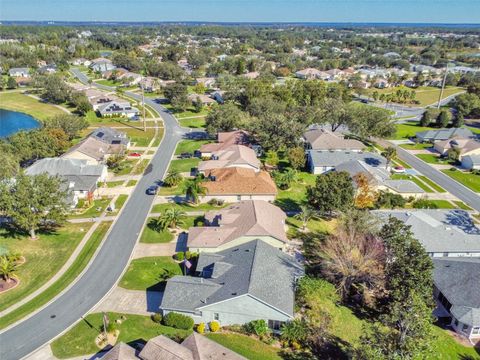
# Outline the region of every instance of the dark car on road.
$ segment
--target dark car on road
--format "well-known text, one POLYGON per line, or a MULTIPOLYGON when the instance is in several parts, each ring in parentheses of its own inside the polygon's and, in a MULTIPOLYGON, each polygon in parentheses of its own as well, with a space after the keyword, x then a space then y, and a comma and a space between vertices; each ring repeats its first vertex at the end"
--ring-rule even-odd
POLYGON ((153 186, 148 187, 146 191, 146 194, 151 195, 156 195, 158 191, 159 186, 155 185, 151 185, 153 186))

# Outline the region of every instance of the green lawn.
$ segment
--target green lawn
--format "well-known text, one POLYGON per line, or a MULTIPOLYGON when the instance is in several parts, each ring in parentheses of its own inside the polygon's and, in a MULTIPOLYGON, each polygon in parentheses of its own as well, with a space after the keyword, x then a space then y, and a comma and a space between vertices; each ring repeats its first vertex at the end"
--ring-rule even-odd
POLYGON ((123 181, 109 181, 111 182, 106 182, 107 187, 110 188, 116 187, 121 185, 125 182, 123 181))
POLYGON ((453 200, 453 202, 458 208, 469 211, 473 209, 464 203, 464 202, 456 200, 453 200))
MULTIPOLYGON (((52 342, 51 347, 55 357, 62 359, 95 353, 101 350, 95 345, 95 339, 100 332, 103 320, 103 313, 94 313, 88 315, 62 336, 52 342)), ((164 335, 181 339, 187 337, 192 331, 180 330, 164 326, 154 322, 147 316, 124 314, 127 319, 120 324, 117 324, 117 328, 120 332, 118 342, 128 343, 139 340, 146 341, 159 335, 164 335)), ((108 313, 108 317, 112 323, 123 315, 118 313, 108 313)))
POLYGON ((442 170, 443 173, 449 176, 470 189, 475 192, 480 192, 480 175, 475 175, 471 173, 463 172, 459 170, 455 170, 453 171, 449 169, 445 169, 447 170, 442 170))
POLYGON ((122 208, 128 197, 128 195, 124 194, 120 194, 122 195, 119 195, 115 203, 115 207, 117 211, 120 211, 121 207, 122 208))
POLYGON ((398 124, 396 124, 397 131, 395 135, 392 139, 399 140, 406 139, 414 137, 417 132, 435 129, 431 127, 424 127, 420 126, 418 122, 414 122, 410 121, 409 122, 398 124))
POLYGON ((443 158, 436 154, 416 154, 416 158, 417 157, 426 162, 430 164, 442 164, 449 165, 447 164, 453 165, 451 162, 446 159, 443 158))
POLYGON ((85 218, 89 218, 96 217, 100 216, 109 204, 110 204, 111 200, 110 198, 102 198, 94 200, 93 204, 87 209, 86 210, 78 209, 79 211, 72 214, 68 217, 72 219, 85 218))
POLYGON ((455 339, 451 336, 444 330, 434 325, 433 329, 433 333, 436 337, 436 341, 434 343, 434 348, 432 353, 426 355, 423 359, 430 360, 435 360, 439 359, 444 360, 480 360, 480 354, 472 347, 466 347, 454 340, 455 339))
POLYGON ((242 334, 226 333, 210 333, 205 335, 210 339, 243 356, 250 360, 278 360, 282 359, 279 354, 280 349, 268 345, 256 339, 242 334))
POLYGON ((138 175, 143 174, 148 165, 150 161, 150 159, 142 159, 141 161, 137 163, 133 171, 133 174, 138 175))
POLYGON ((161 196, 176 195, 185 195, 185 180, 182 180, 182 182, 176 186, 168 187, 169 186, 164 186, 160 187, 158 194, 161 196))
POLYGON ((26 261, 23 265, 19 266, 16 275, 20 280, 20 284, 15 288, 1 295, 0 307, 0 311, 7 308, 37 289, 50 279, 63 265, 67 260, 92 224, 88 223, 78 224, 70 224, 70 223, 53 233, 40 233, 38 240, 33 241, 25 236, 14 237, 4 229, 0 227, 0 247, 4 247, 13 252, 18 252, 25 257, 26 261))
POLYGON ((426 183, 432 188, 436 191, 440 193, 444 193, 447 191, 445 190, 437 184, 427 177, 423 175, 417 175, 417 177, 424 181, 426 183))
POLYGON ((121 161, 121 167, 114 168, 112 171, 114 174, 119 176, 124 175, 129 175, 132 170, 137 160, 130 159, 126 159, 121 161))
POLYGON ((99 80, 96 80, 95 83, 100 84, 106 86, 116 87, 120 84, 116 82, 115 81, 107 79, 103 79, 99 80))
POLYGON ((197 167, 199 163, 201 160, 198 158, 192 158, 188 159, 180 159, 172 160, 170 164, 169 170, 174 171, 182 172, 182 173, 191 171, 191 169, 197 167))
MULTIPOLYGON (((434 87, 420 87, 413 89, 416 93, 415 99, 419 101, 419 104, 415 104, 411 106, 425 106, 430 105, 438 101, 441 89, 434 87)), ((411 90, 403 86, 390 88, 382 89, 371 89, 367 90, 370 94, 376 91, 380 94, 389 94, 394 92, 399 89, 404 89, 411 90)), ((442 99, 454 94, 461 92, 464 89, 457 87, 446 87, 443 94, 442 99)))
POLYGON ((161 106, 163 106, 172 112, 177 119, 185 118, 186 117, 200 116, 204 116, 208 115, 209 109, 204 107, 201 112, 195 112, 195 110, 193 106, 189 107, 186 111, 179 112, 175 110, 173 110, 172 106, 169 104, 165 104, 161 106))
POLYGON ((205 128, 206 124, 206 122, 205 117, 200 117, 198 118, 180 118, 178 119, 181 126, 191 128, 205 128))
POLYGON ((25 113, 34 117, 39 120, 45 120, 56 115, 65 114, 64 112, 51 104, 47 104, 28 96, 18 92, 0 92, 0 108, 8 110, 17 111, 25 113))
POLYGON ((413 144, 401 144, 400 147, 409 150, 424 150, 429 149, 433 147, 433 145, 429 143, 415 143, 413 144))
POLYGON ((429 200, 424 200, 430 204, 432 204, 436 205, 438 209, 454 209, 457 207, 450 202, 446 200, 433 200, 427 199, 429 200))
MULTIPOLYGON (((33 311, 45 304, 57 295, 64 289, 72 283, 75 279, 87 265, 105 236, 112 222, 102 222, 93 233, 72 264, 62 276, 43 292, 36 297, 0 319, 0 328, 3 328, 19 320, 33 311)), ((54 262, 55 257, 49 259, 49 262, 54 262)), ((72 236, 66 241, 71 241, 72 236)), ((38 272, 36 268, 34 272, 38 272)))
MULTIPOLYGON (((310 219, 307 224, 307 228, 310 232, 317 233, 331 233, 334 231, 336 224, 336 220, 332 220, 328 221, 321 219, 310 219)), ((301 221, 293 217, 287 217, 286 222, 288 229, 287 234, 289 238, 294 238, 301 234, 299 231, 302 230, 303 225, 301 221)))
POLYGON ((290 189, 284 190, 279 189, 277 197, 275 201, 276 205, 280 207, 284 210, 298 210, 300 204, 307 201, 306 194, 306 190, 307 186, 311 186, 315 185, 316 175, 311 174, 306 172, 298 172, 296 181, 292 183, 290 189))
POLYGON ((153 229, 147 224, 144 228, 140 240, 140 242, 145 243, 167 243, 173 240, 174 239, 174 235, 170 232, 166 230, 164 231, 159 232, 153 229))
POLYGON ((180 154, 185 152, 192 153, 196 150, 197 150, 203 145, 210 142, 211 141, 205 140, 184 140, 180 142, 179 142, 176 149, 175 154, 176 155, 180 155, 180 154))
POLYGON ((154 205, 151 212, 156 213, 162 212, 167 209, 174 207, 174 208, 182 210, 188 213, 190 211, 207 211, 221 209, 231 204, 226 203, 221 206, 214 206, 207 203, 201 203, 194 205, 187 203, 166 203, 164 204, 158 204, 154 205))
POLYGON ((128 137, 129 136, 132 143, 135 143, 135 146, 144 147, 148 146, 150 142, 153 138, 155 134, 155 129, 153 128, 147 128, 145 132, 143 130, 140 123, 136 123, 136 127, 132 127, 127 129, 121 129, 121 131, 126 133, 128 137))
POLYGON ((137 184, 137 180, 128 180, 127 184, 126 185, 127 187, 131 187, 136 185, 137 184))
POLYGON ((411 167, 410 165, 403 161, 397 158, 396 159, 392 161, 393 165, 398 165, 402 166, 406 169, 410 169, 411 167))
POLYGON ((164 274, 169 274, 169 277, 182 274, 181 264, 175 262, 171 257, 165 256, 160 256, 158 257, 146 257, 132 260, 126 272, 120 281, 119 286, 127 289, 136 290, 146 290, 163 289, 164 285, 164 274))

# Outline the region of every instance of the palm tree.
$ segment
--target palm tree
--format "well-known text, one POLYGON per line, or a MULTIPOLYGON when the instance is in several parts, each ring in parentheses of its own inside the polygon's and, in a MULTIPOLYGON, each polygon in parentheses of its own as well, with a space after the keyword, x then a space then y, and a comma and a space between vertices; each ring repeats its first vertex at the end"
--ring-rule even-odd
POLYGON ((382 153, 381 155, 385 157, 387 161, 386 162, 386 168, 388 168, 390 163, 396 156, 396 149, 393 147, 387 147, 382 153))
POLYGON ((169 187, 177 186, 178 185, 182 182, 183 178, 183 177, 179 171, 175 170, 170 170, 167 175, 163 181, 163 184, 169 187))
POLYGON ((311 207, 307 205, 301 205, 300 207, 300 211, 299 213, 295 215, 295 219, 300 220, 302 223, 302 231, 305 231, 307 226, 308 221, 318 216, 318 212, 311 207))
POLYGON ((196 179, 190 180, 186 183, 185 189, 186 195, 187 200, 195 204, 197 204, 201 195, 205 195, 206 193, 206 189, 202 185, 203 179, 202 179, 198 177, 196 179))
POLYGON ((168 209, 156 219, 152 220, 151 224, 152 228, 158 231, 163 231, 169 228, 177 228, 178 225, 184 225, 184 218, 186 217, 186 213, 183 211, 174 207, 168 209))
POLYGON ((5 255, 4 255, 0 257, 0 277, 1 277, 8 283, 14 276, 17 269, 17 266, 16 261, 14 261, 7 256, 5 255))

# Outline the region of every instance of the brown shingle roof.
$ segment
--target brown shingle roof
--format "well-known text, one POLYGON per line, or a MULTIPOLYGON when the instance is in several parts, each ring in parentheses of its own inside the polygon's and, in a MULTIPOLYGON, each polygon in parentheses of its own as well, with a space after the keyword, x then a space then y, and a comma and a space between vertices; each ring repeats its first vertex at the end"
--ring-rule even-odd
POLYGON ((218 159, 214 160, 204 161, 199 164, 198 168, 200 171, 204 171, 221 168, 228 167, 233 167, 237 166, 248 165, 258 170, 260 169, 260 162, 258 159, 254 150, 246 146, 242 145, 231 145, 224 149, 214 152, 213 155, 218 159))
POLYGON ((314 129, 312 130, 308 130, 304 135, 305 140, 308 142, 313 150, 362 150, 366 147, 362 142, 352 139, 345 139, 342 137, 337 135, 332 132, 325 129, 314 129))
POLYGON ((142 350, 139 355, 141 359, 146 360, 194 360, 192 351, 187 348, 164 336, 161 335, 154 338, 150 339, 142 350))
POLYGON ((217 151, 225 149, 230 146, 235 144, 240 145, 249 145, 249 135, 246 131, 240 130, 229 132, 222 132, 218 133, 217 139, 217 143, 213 143, 201 145, 200 152, 204 153, 208 153, 217 151))
POLYGON ((188 247, 217 247, 243 236, 270 236, 284 242, 288 241, 285 232, 285 224, 286 214, 279 208, 274 205, 262 200, 249 200, 236 203, 224 209, 216 211, 210 211, 206 213, 205 218, 211 226, 197 227, 193 227, 189 229, 188 242, 188 247))
POLYGON ((121 342, 117 344, 110 350, 100 359, 104 360, 134 360, 138 359, 135 355, 135 349, 124 343, 121 342))
POLYGON ((207 171, 205 175, 208 177, 215 177, 215 181, 208 181, 202 184, 207 190, 207 195, 239 195, 243 194, 248 195, 277 195, 277 189, 275 184, 269 174, 265 171, 255 172, 254 170, 245 168, 225 168, 223 169, 215 169, 207 171))
POLYGON ((245 358, 232 351, 213 341, 204 336, 194 332, 183 341, 182 345, 192 351, 195 360, 241 360, 245 359, 245 358))

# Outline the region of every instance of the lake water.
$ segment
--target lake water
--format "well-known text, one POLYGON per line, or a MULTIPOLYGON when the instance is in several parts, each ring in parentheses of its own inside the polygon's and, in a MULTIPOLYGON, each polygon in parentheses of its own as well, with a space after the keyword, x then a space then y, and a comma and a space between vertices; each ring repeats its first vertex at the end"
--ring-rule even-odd
POLYGON ((31 116, 24 113, 0 109, 0 138, 9 136, 21 130, 27 130, 37 128, 41 126, 40 122, 31 116))

